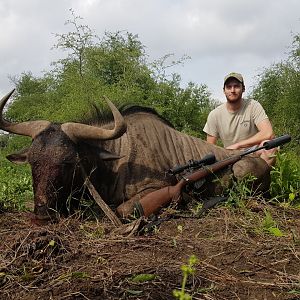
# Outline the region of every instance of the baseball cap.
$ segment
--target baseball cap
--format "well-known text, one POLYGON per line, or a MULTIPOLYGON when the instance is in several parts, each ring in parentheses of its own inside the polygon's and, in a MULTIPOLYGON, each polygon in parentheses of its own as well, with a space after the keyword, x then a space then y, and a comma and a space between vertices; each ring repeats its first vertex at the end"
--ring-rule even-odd
POLYGON ((229 78, 234 78, 244 85, 244 81, 243 77, 240 73, 232 72, 230 73, 229 74, 225 76, 224 81, 224 86, 226 82, 229 78))

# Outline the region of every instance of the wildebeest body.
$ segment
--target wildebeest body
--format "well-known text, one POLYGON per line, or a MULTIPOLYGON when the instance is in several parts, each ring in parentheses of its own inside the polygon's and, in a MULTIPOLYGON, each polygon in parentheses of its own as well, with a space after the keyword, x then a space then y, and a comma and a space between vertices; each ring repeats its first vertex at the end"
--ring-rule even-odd
MULTIPOLYGON (((127 131, 123 136, 116 140, 102 142, 103 148, 113 153, 120 155, 122 159, 104 162, 106 171, 104 173, 103 168, 99 168, 99 173, 93 177, 93 183, 97 182, 101 185, 99 189, 104 199, 117 205, 137 195, 141 196, 149 192, 171 184, 175 184, 176 180, 173 176, 166 174, 166 171, 176 165, 186 164, 190 159, 200 159, 209 153, 214 153, 218 161, 238 152, 229 150, 209 144, 202 140, 177 131, 163 122, 159 117, 148 112, 141 112, 125 115, 125 120, 127 124, 127 131), (103 176, 102 180, 98 179, 103 176)), ((263 160, 256 157, 247 157, 237 163, 234 167, 238 171, 233 175, 237 178, 243 178, 246 173, 251 173, 262 180, 261 175, 267 171, 268 167, 263 160)), ((215 184, 214 187, 205 185, 203 189, 215 190, 217 185, 220 189, 220 185, 215 184)), ((231 172, 231 170, 227 170, 226 179, 231 172)))

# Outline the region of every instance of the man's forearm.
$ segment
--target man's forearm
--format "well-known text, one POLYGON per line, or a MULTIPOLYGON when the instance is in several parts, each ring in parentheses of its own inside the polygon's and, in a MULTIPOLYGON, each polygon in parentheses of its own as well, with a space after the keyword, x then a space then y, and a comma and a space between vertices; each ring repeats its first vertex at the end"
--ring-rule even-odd
POLYGON ((234 144, 227 147, 227 149, 241 149, 250 147, 256 145, 258 145, 265 140, 269 140, 273 138, 274 136, 273 132, 258 132, 258 133, 251 137, 247 139, 240 141, 239 142, 234 144))

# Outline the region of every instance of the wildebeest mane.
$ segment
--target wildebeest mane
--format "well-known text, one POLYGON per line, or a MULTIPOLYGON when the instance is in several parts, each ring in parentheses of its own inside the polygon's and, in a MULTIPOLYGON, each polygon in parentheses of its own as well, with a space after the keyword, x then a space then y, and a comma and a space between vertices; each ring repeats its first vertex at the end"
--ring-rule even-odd
POLYGON ((121 110, 122 115, 124 116, 136 113, 140 113, 140 112, 144 113, 148 113, 154 115, 159 118, 162 122, 171 127, 174 128, 173 124, 165 118, 158 113, 155 109, 148 107, 136 105, 125 105, 120 108, 121 110))
MULTIPOLYGON (((93 124, 104 125, 112 121, 113 121, 113 117, 110 111, 106 109, 104 109, 94 104, 92 104, 92 108, 90 111, 89 116, 84 118, 85 119, 80 120, 81 123, 88 124, 93 124)), ((165 118, 158 113, 155 109, 148 107, 132 104, 125 104, 118 107, 118 110, 123 114, 121 115, 126 116, 138 113, 147 113, 155 116, 161 120, 162 122, 171 127, 174 128, 173 124, 165 118)))

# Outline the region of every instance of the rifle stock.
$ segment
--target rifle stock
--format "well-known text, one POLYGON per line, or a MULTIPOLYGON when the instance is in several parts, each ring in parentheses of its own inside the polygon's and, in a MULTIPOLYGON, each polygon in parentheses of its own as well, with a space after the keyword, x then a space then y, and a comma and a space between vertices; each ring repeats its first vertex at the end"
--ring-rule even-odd
POLYGON ((291 137, 289 135, 285 135, 270 141, 266 142, 263 146, 243 152, 241 154, 227 158, 223 160, 207 166, 204 166, 198 170, 186 176, 182 176, 182 178, 176 185, 172 186, 167 186, 155 191, 151 192, 135 202, 133 207, 132 203, 126 202, 117 207, 117 212, 120 216, 125 218, 129 217, 128 213, 131 209, 128 210, 129 205, 131 205, 133 210, 131 212, 132 214, 135 207, 140 216, 148 217, 152 214, 158 213, 160 209, 168 205, 172 202, 177 203, 180 199, 182 189, 190 182, 195 182, 209 175, 225 168, 228 166, 233 164, 240 160, 244 156, 262 149, 267 149, 268 150, 279 146, 290 141, 291 137))

